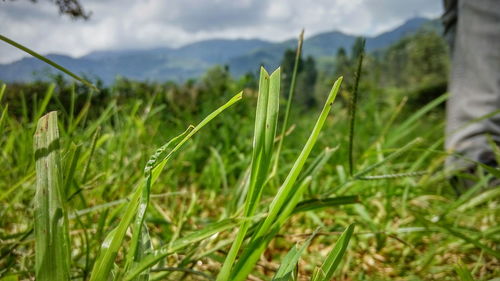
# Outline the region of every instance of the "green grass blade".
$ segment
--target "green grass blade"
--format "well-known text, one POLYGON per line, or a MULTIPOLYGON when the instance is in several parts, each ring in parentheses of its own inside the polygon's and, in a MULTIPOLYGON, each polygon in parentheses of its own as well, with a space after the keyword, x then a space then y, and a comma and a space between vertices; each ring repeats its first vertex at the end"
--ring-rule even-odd
POLYGON ((279 67, 271 74, 270 78, 268 99, 266 115, 265 130, 265 136, 264 153, 266 157, 271 158, 276 135, 278 115, 279 111, 279 99, 281 76, 281 71, 279 67))
POLYGON ((136 215, 134 224, 132 226, 132 237, 127 255, 125 267, 125 272, 131 268, 133 264, 137 263, 142 259, 144 255, 141 251, 141 241, 145 238, 141 235, 148 232, 144 223, 145 214, 149 204, 151 185, 158 178, 161 171, 169 159, 173 148, 177 144, 192 131, 193 127, 189 126, 184 132, 174 138, 158 149, 156 151, 150 158, 145 167, 144 172, 146 177, 145 182, 145 186, 143 187, 138 209, 136 215))
POLYGON ((263 234, 272 223, 281 210, 301 171, 312 149, 318 138, 320 132, 324 124, 340 87, 342 81, 342 77, 335 82, 323 109, 311 133, 311 134, 304 147, 294 164, 287 177, 276 195, 269 208, 269 212, 258 234, 263 234))
POLYGON ((460 281, 474 281, 474 280, 471 273, 460 260, 458 264, 458 265, 455 266, 455 270, 458 276, 460 281))
POLYGON ((117 255, 125 235, 127 229, 134 217, 139 204, 140 196, 142 193, 142 188, 137 188, 132 197, 119 224, 107 237, 102 244, 99 255, 95 263, 91 274, 90 281, 94 281, 107 280, 113 266, 116 255, 117 255))
POLYGON ((0 34, 0 40, 1 40, 25 52, 42 61, 63 72, 68 75, 87 86, 88 87, 98 92, 99 92, 98 88, 94 85, 86 80, 77 75, 60 65, 42 55, 41 55, 34 51, 26 47, 21 44, 14 41, 0 34))
POLYGON ((78 162, 80 158, 81 146, 72 144, 70 148, 70 153, 67 161, 66 164, 67 169, 64 178, 64 183, 63 185, 65 190, 65 194, 70 194, 71 190, 70 189, 74 179, 75 172, 78 162))
POLYGON ((295 188, 291 191, 292 195, 288 198, 286 205, 283 208, 283 209, 278 216, 275 222, 275 224, 278 228, 282 228, 281 227, 284 223, 290 216, 298 203, 302 198, 302 196, 306 189, 310 184, 312 180, 312 176, 308 176, 295 188))
POLYGON ((84 183, 87 179, 89 169, 97 144, 98 139, 100 135, 101 129, 101 127, 97 127, 94 133, 93 134, 90 149, 89 155, 86 162, 82 175, 81 182, 84 183))
MULTIPOLYGON (((259 87, 259 94, 257 104, 254 134, 252 160, 250 175, 250 180, 245 201, 244 212, 244 217, 252 217, 257 207, 267 176, 271 160, 273 144, 276 132, 279 103, 280 71, 278 68, 270 77, 264 68, 261 68, 259 87)), ((219 273, 217 277, 217 281, 227 281, 239 250, 242 244, 250 225, 250 221, 244 220, 241 225, 234 241, 219 273)))
MULTIPOLYGON (((258 229, 256 233, 252 238, 252 242, 261 241, 268 242, 271 229, 271 227, 276 221, 280 213, 286 205, 289 193, 290 195, 305 163, 317 140, 339 90, 343 78, 341 76, 334 84, 331 90, 324 106, 307 142, 294 164, 287 177, 274 198, 270 205, 268 214, 263 222, 258 229)), ((264 251, 264 247, 260 243, 258 248, 247 247, 242 256, 249 257, 240 260, 235 269, 230 275, 233 276, 232 281, 240 281, 245 280, 260 256, 260 252, 264 251), (248 254, 249 251, 254 253, 248 254)), ((273 231, 277 231, 274 227, 273 231)))
POLYGON ((0 131, 3 131, 3 128, 4 120, 6 120, 6 118, 8 110, 8 105, 6 105, 2 112, 0 116, 0 131))
POLYGON ((35 120, 37 120, 42 116, 45 111, 48 104, 53 95, 55 87, 55 85, 54 84, 50 84, 50 85, 46 92, 45 96, 36 112, 35 120))
POLYGON ((129 281, 136 277, 142 272, 150 268, 162 259, 173 253, 174 253, 188 246, 208 238, 217 233, 227 230, 236 226, 238 222, 234 219, 227 219, 210 225, 201 230, 195 232, 177 240, 172 243, 167 247, 153 252, 153 254, 148 255, 142 259, 142 261, 136 266, 125 276, 124 281, 129 281))
MULTIPOLYGON (((141 229, 140 241, 138 246, 137 247, 136 255, 134 260, 133 267, 137 266, 139 262, 149 254, 152 252, 152 247, 148 229, 147 228, 145 224, 141 229)), ((151 270, 147 269, 143 271, 143 272, 133 279, 133 281, 148 281, 149 279, 149 275, 150 271, 151 270)))
MULTIPOLYGON (((98 259, 93 268, 90 281, 106 280, 110 274, 114 261, 125 236, 126 231, 133 219, 136 215, 145 189, 152 185, 165 165, 172 156, 176 152, 198 131, 223 111, 238 101, 243 97, 241 92, 232 98, 225 104, 220 107, 206 117, 195 127, 191 131, 189 128, 188 131, 185 135, 168 154, 164 156, 162 160, 155 159, 147 164, 145 169, 145 173, 147 176, 143 185, 139 186, 135 191, 126 209, 124 216, 117 227, 114 235, 110 238, 109 245, 103 245, 98 259)), ((147 207, 147 203, 146 205, 141 205, 141 210, 147 207)))
POLYGON ((0 88, 0 102, 2 101, 4 93, 5 93, 6 85, 7 84, 2 84, 0 88))
POLYGON ((455 229, 449 226, 445 225, 439 225, 437 224, 435 225, 445 230, 452 235, 457 237, 481 249, 486 253, 495 257, 500 260, 500 251, 491 248, 475 239, 470 237, 455 229))
POLYGON ((329 254, 324 262, 321 267, 314 272, 311 281, 328 281, 332 280, 333 275, 336 269, 340 263, 346 251, 351 237, 354 231, 354 224, 351 224, 342 234, 332 250, 329 254))
POLYGON ((8 104, 5 105, 5 107, 3 107, 1 101, 2 103, 3 96, 5 92, 6 86, 6 84, 2 84, 0 87, 0 109, 2 109, 2 112, 0 116, 0 131, 3 131, 3 124, 5 119, 6 119, 8 108, 8 104))
POLYGON ((296 213, 321 209, 331 207, 343 205, 359 203, 360 201, 358 196, 340 196, 342 197, 337 197, 318 199, 311 199, 303 201, 298 203, 296 207, 294 208, 293 213, 296 213))
POLYGON ((497 200, 500 196, 500 187, 498 187, 483 192, 480 194, 467 201, 462 205, 456 209, 456 211, 461 212, 462 212, 475 207, 489 201, 490 200, 497 200))
POLYGON ((157 163, 152 171, 152 185, 156 179, 168 160, 196 133, 207 124, 226 109, 242 99, 242 91, 234 96, 227 102, 211 113, 206 117, 196 126, 189 131, 180 141, 162 160, 157 163))
POLYGON ((362 180, 373 180, 392 179, 410 177, 415 177, 425 175, 429 173, 426 171, 415 171, 413 172, 396 173, 392 174, 375 175, 360 177, 357 179, 362 180))
POLYGON ((289 115, 291 110, 291 105, 295 91, 297 73, 302 51, 302 47, 304 38, 304 30, 302 30, 299 36, 295 59, 294 64, 292 76, 291 83, 288 96, 284 119, 282 124, 281 133, 281 137, 277 145, 275 158, 272 171, 272 175, 275 175, 277 171, 280 155, 287 128, 288 124, 289 115))
POLYGON ((67 214, 65 206, 65 197, 63 183, 63 174, 61 166, 59 136, 57 116, 57 112, 51 112, 41 117, 38 123, 34 138, 34 144, 36 167, 36 176, 37 180, 36 191, 34 202, 35 226, 35 269, 36 279, 42 281, 65 280, 69 280, 70 276, 69 265, 71 259, 70 250, 68 224, 67 214))
POLYGON ((288 281, 294 279, 293 273, 302 254, 307 248, 319 229, 317 229, 298 249, 296 244, 292 248, 283 259, 283 260, 278 270, 271 281, 288 281))
POLYGON ((444 102, 445 102, 449 95, 445 94, 435 99, 417 111, 413 114, 400 125, 396 128, 390 133, 394 137, 387 137, 388 141, 386 142, 386 146, 391 146, 405 136, 411 132, 411 126, 415 124, 419 120, 426 114, 444 102))
POLYGON ((481 249, 486 253, 500 260, 500 251, 492 248, 482 243, 476 238, 472 238, 462 232, 456 228, 441 222, 432 222, 426 219, 419 214, 414 213, 415 217, 419 220, 428 225, 431 225, 440 229, 456 237, 481 249))
POLYGON ((286 205, 275 221, 269 232, 264 235, 252 240, 243 253, 235 267, 234 271, 241 276, 237 276, 234 278, 241 278, 247 271, 247 275, 252 269, 255 261, 259 258, 266 248, 267 245, 276 234, 290 216, 290 215, 297 204, 302 197, 302 195, 311 182, 312 177, 308 176, 291 192, 292 196, 287 201, 286 205))
POLYGON ((386 163, 400 156, 404 153, 411 149, 416 145, 421 143, 422 142, 422 138, 417 138, 415 139, 404 146, 400 148, 394 152, 390 154, 382 160, 374 164, 369 166, 361 171, 357 173, 352 177, 355 179, 360 179, 364 177, 367 174, 381 166, 386 163))
POLYGON ((310 176, 314 178, 321 170, 326 164, 333 154, 338 148, 338 147, 333 148, 329 148, 327 147, 317 156, 303 173, 302 172, 300 176, 298 179, 299 182, 301 182, 308 176, 310 176))

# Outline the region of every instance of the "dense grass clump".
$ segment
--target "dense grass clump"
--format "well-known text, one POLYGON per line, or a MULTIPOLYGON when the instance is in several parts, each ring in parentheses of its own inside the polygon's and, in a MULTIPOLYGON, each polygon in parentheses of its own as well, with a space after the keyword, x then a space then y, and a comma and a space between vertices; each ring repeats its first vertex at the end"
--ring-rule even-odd
MULTIPOLYGON (((194 94, 189 86, 173 91, 171 85, 157 85, 153 87, 135 82, 107 89, 104 106, 99 93, 51 85, 42 93, 19 93, 21 108, 12 108, 3 96, 12 89, 4 85, 0 89, 0 138, 2 166, 0 170, 0 280, 156 280, 457 280, 488 280, 499 275, 498 187, 484 189, 491 175, 479 174, 476 186, 457 198, 441 166, 447 154, 442 150, 443 112, 438 108, 446 99, 445 94, 418 110, 407 111, 404 97, 385 95, 375 98, 357 89, 363 61, 361 56, 352 87, 342 88, 342 76, 333 83, 321 110, 295 110, 292 105, 296 67, 293 73, 287 101, 280 96, 281 72, 279 68, 270 74, 262 68, 257 89, 239 81, 207 84, 204 93, 222 91, 213 99, 194 94), (333 102, 339 93, 351 98, 349 107, 333 102)), ((299 63, 301 43, 295 59, 299 63)))

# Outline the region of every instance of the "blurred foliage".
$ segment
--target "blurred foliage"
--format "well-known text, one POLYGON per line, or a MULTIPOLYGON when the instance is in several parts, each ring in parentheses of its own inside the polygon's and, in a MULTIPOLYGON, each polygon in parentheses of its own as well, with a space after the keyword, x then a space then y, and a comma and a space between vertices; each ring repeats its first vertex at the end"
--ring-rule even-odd
MULTIPOLYGON (((318 112, 334 80, 341 74, 346 78, 340 94, 311 155, 318 156, 324 147, 339 148, 308 189, 303 199, 314 199, 324 195, 358 195, 360 204, 295 215, 265 253, 255 277, 266 281, 278 266, 275 261, 319 225, 324 229, 312 242, 298 269, 300 276, 309 276, 333 245, 339 232, 355 221, 357 230, 346 258, 334 280, 456 280, 455 265, 459 258, 478 280, 489 280, 499 275, 498 259, 484 252, 485 247, 498 250, 498 200, 493 197, 499 190, 481 195, 480 190, 488 178, 483 177, 474 190, 457 200, 441 169, 446 153, 440 150, 444 124, 442 110, 412 110, 444 91, 449 68, 446 46, 438 34, 423 32, 403 39, 389 48, 366 55, 361 83, 354 150, 356 171, 362 171, 388 159, 402 147, 420 138, 422 142, 380 166, 367 176, 387 176, 374 180, 351 181, 347 176, 349 121, 346 103, 352 90, 357 43, 349 53, 345 49, 331 50, 335 54, 326 61, 302 58, 295 102, 290 117, 291 130, 285 139, 276 180, 270 180, 263 192, 263 209, 278 189, 308 137, 318 112), (425 175, 412 177, 397 176, 409 171, 424 171, 425 175)), ((243 89, 245 99, 215 119, 190 141, 189 146, 179 153, 151 191, 154 196, 146 220, 155 247, 166 245, 174 239, 234 213, 242 196, 246 171, 251 162, 252 141, 258 82, 254 72, 235 79, 225 66, 212 67, 203 77, 180 83, 139 82, 120 77, 110 87, 94 80, 100 91, 91 93, 85 86, 71 84, 60 76, 53 76, 54 92, 48 96, 49 82, 8 84, 0 105, 6 116, 0 124, 1 170, 0 179, 0 277, 33 280, 33 245, 31 237, 32 202, 34 190, 33 134, 38 114, 58 109, 64 162, 67 168, 77 150, 81 152, 73 180, 68 182, 68 190, 77 196, 67 198, 72 211, 91 210, 77 219, 71 219, 74 280, 82 280, 95 259, 106 233, 120 221, 121 206, 108 203, 124 202, 136 183, 142 181, 144 165, 156 148, 195 123, 243 89), (48 95, 47 107, 41 106, 48 95)), ((224 246, 233 241, 232 233, 223 233, 206 243, 192 245, 193 252, 172 256, 162 262, 161 267, 187 268, 215 276, 226 253, 224 246), (201 257, 195 254, 197 250, 211 254, 201 257)), ((283 61, 283 89, 288 86, 295 52, 291 50, 285 53, 283 61)), ((156 280, 200 280, 181 272, 155 272, 156 280)))
MULTIPOLYGON (((425 30, 406 37, 387 48, 365 55, 360 90, 361 103, 364 95, 374 97, 389 94, 399 97, 408 96, 410 106, 419 107, 434 99, 446 91, 449 68, 448 48, 444 40, 437 32, 425 30)), ((170 82, 140 82, 118 77, 110 87, 104 87, 102 81, 94 81, 100 88, 100 93, 91 93, 93 105, 89 116, 98 116, 100 106, 105 107, 113 98, 119 103, 126 103, 129 98, 148 99, 150 95, 158 95, 157 99, 162 99, 172 112, 188 112, 192 114, 206 114, 209 110, 227 98, 229 93, 233 93, 240 89, 256 89, 258 83, 255 73, 249 73, 237 79, 231 77, 227 66, 216 66, 209 69, 201 78, 188 80, 181 84, 170 82)), ((330 58, 321 58, 317 61, 314 57, 301 58, 299 63, 296 92, 294 103, 303 109, 310 109, 323 102, 334 80, 343 74, 344 81, 339 99, 342 103, 350 94, 353 87, 355 65, 361 50, 362 39, 358 38, 353 45, 349 56, 345 49, 341 48, 330 58)), ((35 81, 37 82, 21 84, 17 83, 9 84, 6 99, 13 109, 14 115, 21 116, 39 101, 47 89, 47 82, 35 81)), ((82 86, 69 84, 61 75, 53 76, 57 89, 55 98, 65 108, 69 107, 71 92, 73 87, 76 94, 75 110, 79 110, 86 103, 88 90, 82 86)), ((285 98, 288 96, 296 50, 287 49, 282 58, 282 94, 285 98)))

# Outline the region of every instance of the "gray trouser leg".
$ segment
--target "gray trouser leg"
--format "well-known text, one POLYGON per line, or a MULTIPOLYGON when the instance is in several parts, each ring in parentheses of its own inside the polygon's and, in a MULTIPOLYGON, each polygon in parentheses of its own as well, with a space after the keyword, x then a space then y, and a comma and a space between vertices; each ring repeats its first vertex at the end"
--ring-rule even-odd
MULTIPOLYGON (((448 36, 452 41, 452 68, 450 76, 449 88, 450 96, 447 105, 446 150, 458 152, 467 158, 487 164, 494 164, 495 160, 491 145, 488 141, 488 134, 498 146, 500 142, 500 113, 480 121, 474 122, 472 121, 500 109, 500 0, 445 0, 445 7, 454 10, 448 10, 443 17, 448 36), (457 21, 452 20, 455 14, 457 21)), ((455 157, 450 157, 447 162, 447 168, 462 168, 471 165, 455 157)))

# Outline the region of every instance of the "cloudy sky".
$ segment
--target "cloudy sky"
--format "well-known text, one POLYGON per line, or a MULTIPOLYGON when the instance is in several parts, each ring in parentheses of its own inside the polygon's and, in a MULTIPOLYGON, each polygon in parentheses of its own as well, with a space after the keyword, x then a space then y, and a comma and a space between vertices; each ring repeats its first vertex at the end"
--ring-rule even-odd
MULTIPOLYGON (((57 7, 48 0, 39 0, 35 5, 27 0, 0 0, 0 33, 33 49, 42 53, 58 53, 80 56, 94 50, 147 48, 164 46, 175 47, 196 41, 213 38, 259 38, 274 41, 279 41, 295 37, 302 27, 306 29, 306 36, 333 30, 339 30, 349 34, 364 35, 374 35, 390 29, 415 16, 436 17, 442 13, 442 4, 440 0, 80 0, 85 9, 92 12, 90 20, 71 20, 68 16, 59 16, 57 7)), ((0 63, 12 62, 26 55, 1 41, 0 44, 0 63)))

